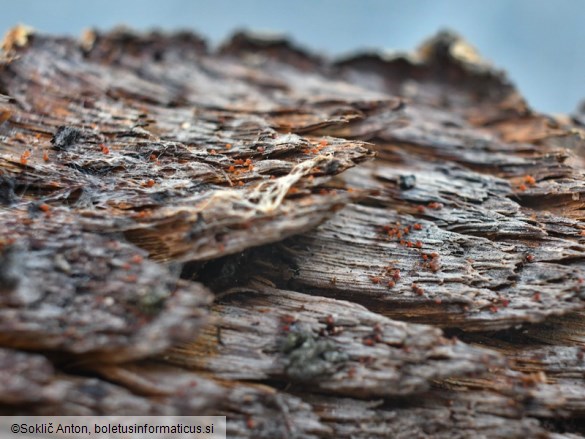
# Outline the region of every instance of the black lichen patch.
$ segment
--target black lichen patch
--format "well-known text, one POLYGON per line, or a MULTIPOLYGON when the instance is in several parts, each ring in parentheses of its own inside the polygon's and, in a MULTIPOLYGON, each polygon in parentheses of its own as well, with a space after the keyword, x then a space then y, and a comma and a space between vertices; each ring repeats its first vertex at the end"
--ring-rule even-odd
POLYGON ((60 151, 65 150, 77 143, 81 139, 83 135, 82 131, 76 128, 72 127, 64 126, 60 126, 57 130, 52 139, 51 142, 53 144, 53 148, 60 151))
POLYGON ((399 183, 400 189, 405 190, 411 189, 415 187, 416 183, 416 176, 414 175, 400 175, 399 178, 399 183))
POLYGON ((288 333, 286 338, 282 341, 281 350, 286 356, 286 365, 285 370, 288 377, 293 380, 302 382, 313 381, 320 377, 330 375, 340 368, 348 359, 348 355, 340 350, 337 344, 330 340, 314 336, 312 332, 299 328, 294 328, 288 333))
POLYGON ((14 179, 0 175, 0 205, 11 205, 16 199, 15 188, 15 184, 14 179))

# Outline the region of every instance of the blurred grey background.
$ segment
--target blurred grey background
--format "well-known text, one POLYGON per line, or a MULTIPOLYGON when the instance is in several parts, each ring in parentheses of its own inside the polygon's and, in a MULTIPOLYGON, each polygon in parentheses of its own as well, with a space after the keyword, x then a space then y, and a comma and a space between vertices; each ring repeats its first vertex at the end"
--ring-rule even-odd
POLYGON ((485 57, 499 67, 505 69, 532 106, 539 111, 565 113, 573 111, 585 94, 585 0, 414 0, 212 0, 0 0, 0 32, 4 33, 11 27, 19 23, 27 24, 43 32, 79 35, 84 28, 93 27, 104 30, 122 24, 141 30, 156 28, 167 30, 192 29, 204 36, 213 44, 217 44, 237 29, 271 30, 289 34, 297 43, 322 53, 337 55, 362 48, 377 48, 411 50, 440 29, 450 28, 465 36, 485 57))

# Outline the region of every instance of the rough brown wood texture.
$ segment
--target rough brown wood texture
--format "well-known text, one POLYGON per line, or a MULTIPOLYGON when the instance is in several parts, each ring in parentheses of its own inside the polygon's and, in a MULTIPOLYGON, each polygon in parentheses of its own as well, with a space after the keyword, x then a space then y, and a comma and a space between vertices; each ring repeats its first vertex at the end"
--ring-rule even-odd
POLYGON ((583 111, 566 118, 541 115, 530 109, 503 73, 486 64, 461 37, 445 32, 426 42, 417 53, 397 56, 368 52, 331 60, 308 53, 286 40, 238 33, 213 53, 201 38, 189 33, 88 32, 79 40, 39 35, 20 27, 11 31, 3 43, 0 80, 0 414, 226 414, 229 437, 327 438, 580 438, 585 432, 585 328, 583 324, 585 263, 583 111))

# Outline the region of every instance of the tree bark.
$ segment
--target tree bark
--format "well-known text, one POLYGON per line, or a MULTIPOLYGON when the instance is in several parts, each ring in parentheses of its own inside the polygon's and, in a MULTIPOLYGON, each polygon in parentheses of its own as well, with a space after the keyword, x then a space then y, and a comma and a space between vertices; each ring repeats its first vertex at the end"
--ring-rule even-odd
POLYGON ((81 40, 39 35, 17 27, 5 39, 0 71, 0 359, 0 412, 6 414, 226 414, 229 437, 429 437, 528 437, 579 438, 585 433, 584 326, 585 233, 582 112, 571 118, 542 115, 530 109, 504 74, 485 63, 464 40, 450 33, 440 33, 414 54, 394 56, 364 52, 333 61, 307 52, 284 39, 268 39, 240 32, 213 53, 199 37, 187 33, 138 35, 127 31, 89 32, 81 40))

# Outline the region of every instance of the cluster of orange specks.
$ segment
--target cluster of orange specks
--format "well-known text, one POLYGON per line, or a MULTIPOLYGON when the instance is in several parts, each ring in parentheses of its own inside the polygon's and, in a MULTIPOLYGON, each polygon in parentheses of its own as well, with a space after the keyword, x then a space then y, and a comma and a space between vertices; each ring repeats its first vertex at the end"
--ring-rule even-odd
POLYGON ((397 282, 401 277, 400 271, 399 269, 395 269, 393 272, 392 277, 395 282, 397 282))
POLYGON ((414 282, 411 286, 411 288, 415 294, 419 295, 420 296, 424 295, 424 289, 417 284, 415 283, 414 282))
POLYGON ((415 247, 419 249, 423 247, 423 243, 419 240, 415 242, 406 239, 402 239, 408 235, 414 230, 419 231, 423 229, 423 227, 421 224, 417 223, 411 226, 407 226, 403 227, 400 223, 397 223, 393 226, 387 225, 382 227, 382 230, 390 237, 399 240, 400 245, 411 248, 415 247))
POLYGON ((287 332, 290 330, 290 326, 294 324, 297 321, 295 317, 289 314, 281 316, 280 321, 282 325, 281 329, 283 330, 281 331, 287 332))
POLYGON ((525 184, 530 185, 532 185, 531 186, 536 184, 536 181, 534 177, 529 175, 526 175, 524 178, 524 180, 525 184))
POLYGON ((110 152, 109 148, 105 145, 104 144, 100 144, 101 152, 104 154, 109 154, 110 152))
POLYGON ((435 252, 431 252, 433 253, 421 253, 421 256, 424 262, 423 267, 427 268, 434 272, 435 272, 439 271, 440 267, 440 261, 439 254, 435 252))
POLYGON ((25 150, 27 151, 24 151, 20 158, 20 163, 25 166, 27 165, 28 161, 31 156, 31 151, 29 150, 25 150))
POLYGON ((427 207, 431 209, 438 210, 442 209, 445 206, 441 203, 437 202, 432 202, 428 204, 427 207))
POLYGON ((311 154, 317 154, 328 145, 328 141, 326 139, 322 139, 317 145, 312 148, 306 148, 301 151, 305 154, 313 153, 311 154))
POLYGON ((253 171, 254 167, 252 160, 248 158, 248 159, 245 160, 241 159, 236 159, 232 162, 235 164, 229 166, 227 171, 232 174, 237 175, 241 173, 249 172, 253 171), (246 167, 244 168, 236 168, 236 166, 241 167, 246 167))
POLYGON ((145 181, 142 185, 149 188, 154 186, 155 185, 155 181, 152 179, 148 179, 150 180, 145 181))
POLYGON ((519 191, 525 191, 527 190, 529 186, 534 186, 536 185, 536 181, 534 177, 530 175, 525 175, 520 182, 517 187, 519 191))
POLYGON ((399 269, 395 269, 391 265, 384 267, 384 273, 379 276, 370 276, 370 280, 375 284, 381 284, 384 280, 384 278, 390 277, 391 279, 387 281, 386 285, 388 288, 392 288, 396 286, 396 284, 401 277, 399 269))
POLYGON ((332 315, 328 315, 325 320, 326 327, 321 329, 318 334, 322 336, 328 335, 332 336, 337 335, 343 332, 343 327, 337 326, 335 326, 335 320, 333 316, 332 315))
POLYGON ((373 328, 372 333, 364 337, 363 337, 362 341, 364 345, 368 346, 372 346, 382 341, 382 333, 383 331, 381 325, 378 323, 376 323, 373 328))

